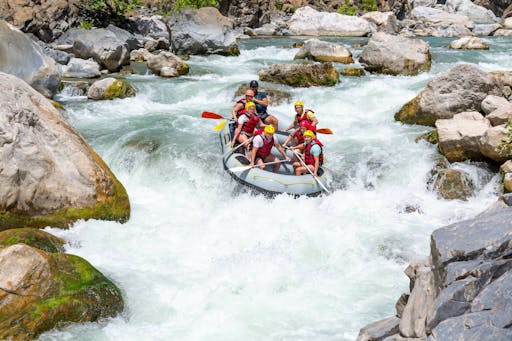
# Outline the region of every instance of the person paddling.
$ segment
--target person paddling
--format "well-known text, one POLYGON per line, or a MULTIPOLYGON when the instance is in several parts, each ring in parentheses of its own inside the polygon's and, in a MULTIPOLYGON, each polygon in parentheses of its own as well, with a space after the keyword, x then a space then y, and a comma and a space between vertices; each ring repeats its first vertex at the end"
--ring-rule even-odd
POLYGON ((256 113, 256 107, 255 103, 251 102, 247 102, 244 108, 245 112, 238 118, 238 125, 235 131, 234 136, 232 140, 232 147, 234 147, 236 142, 243 143, 245 143, 246 153, 248 157, 250 150, 250 142, 245 142, 253 136, 256 128, 260 126, 264 126, 260 118, 256 113))
POLYGON ((300 122, 299 127, 299 128, 289 135, 283 144, 284 148, 285 147, 287 146, 289 142, 291 142, 291 146, 295 146, 304 143, 304 137, 303 135, 306 130, 312 130, 310 123, 306 120, 300 122))
POLYGON ((280 167, 279 158, 271 153, 273 147, 275 146, 283 156, 286 161, 290 161, 290 158, 286 154, 285 150, 279 143, 277 137, 274 136, 275 130, 272 125, 267 125, 260 134, 256 135, 253 140, 253 149, 251 155, 250 161, 250 166, 259 165, 259 169, 265 169, 265 165, 261 165, 264 163, 271 162, 276 162, 273 167, 273 172, 276 173, 278 172, 280 167))
POLYGON ((278 120, 275 116, 268 114, 267 110, 269 103, 268 97, 266 92, 259 90, 259 86, 258 81, 252 80, 249 84, 250 89, 254 92, 254 97, 252 101, 256 104, 257 113, 260 115, 261 119, 264 123, 268 125, 272 125, 277 131, 278 127, 278 120))
POLYGON ((316 127, 317 123, 318 125, 318 120, 315 115, 314 111, 311 109, 306 109, 306 111, 304 111, 304 106, 303 102, 299 101, 294 102, 294 107, 296 114, 294 120, 286 130, 287 131, 288 131, 299 125, 301 121, 308 120, 311 125, 316 127))
POLYGON ((315 138, 314 132, 310 130, 306 130, 304 133, 304 143, 290 148, 293 150, 297 150, 303 147, 304 149, 304 163, 306 166, 305 168, 303 164, 299 161, 293 163, 294 170, 296 175, 301 175, 305 173, 309 173, 306 167, 308 167, 310 169, 314 176, 318 176, 318 171, 319 167, 323 164, 324 160, 323 149, 323 144, 319 140, 315 138))
POLYGON ((248 101, 249 102, 253 102, 254 96, 254 91, 250 89, 249 89, 245 92, 245 96, 239 99, 236 103, 232 110, 232 117, 236 123, 239 117, 239 116, 246 113, 246 109, 245 107, 248 101))

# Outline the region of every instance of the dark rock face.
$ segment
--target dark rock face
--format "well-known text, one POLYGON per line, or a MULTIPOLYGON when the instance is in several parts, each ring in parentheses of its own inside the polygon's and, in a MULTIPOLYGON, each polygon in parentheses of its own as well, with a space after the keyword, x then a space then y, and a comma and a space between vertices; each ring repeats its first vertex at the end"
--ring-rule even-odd
POLYGON ((431 237, 431 254, 428 261, 411 263, 406 272, 411 279, 411 294, 407 300, 402 298, 397 313, 400 318, 399 333, 388 337, 388 329, 371 329, 374 323, 360 330, 360 340, 401 340, 405 337, 414 338, 409 340, 445 341, 460 340, 512 340, 512 332, 509 328, 512 324, 512 241, 512 211, 508 197, 502 197, 499 206, 493 207, 475 218, 450 225, 434 231, 431 237), (432 290, 435 297, 434 301, 423 300, 432 290), (370 338, 361 338, 368 334, 367 330, 377 330, 370 338), (424 279, 429 277, 433 279, 432 283, 424 279), (424 319, 424 311, 429 312, 424 319))
POLYGON ((234 0, 230 1, 226 0, 221 0, 219 3, 219 11, 224 15, 232 19, 234 23, 235 27, 247 27, 256 28, 268 23, 270 23, 270 16, 274 9, 274 5, 273 1, 250 0, 251 1, 234 0))

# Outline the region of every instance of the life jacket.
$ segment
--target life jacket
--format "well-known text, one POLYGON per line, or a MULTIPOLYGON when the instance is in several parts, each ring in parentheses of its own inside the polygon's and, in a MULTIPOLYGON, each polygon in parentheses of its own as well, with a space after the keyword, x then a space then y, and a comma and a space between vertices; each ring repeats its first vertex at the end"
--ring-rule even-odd
POLYGON ((300 124, 300 122, 306 120, 312 123, 312 121, 308 118, 307 113, 309 111, 315 112, 311 109, 306 109, 303 113, 302 115, 296 114, 297 123, 300 124))
POLYGON ((248 121, 244 123, 242 127, 242 131, 248 134, 252 135, 256 127, 260 120, 260 117, 256 115, 250 115, 246 113, 243 115, 246 115, 249 119, 248 121))
POLYGON ((240 103, 242 104, 242 109, 241 109, 236 112, 237 118, 243 114, 246 114, 246 111, 245 106, 247 102, 246 98, 244 97, 243 97, 236 102, 237 104, 240 103))
POLYGON ((272 136, 272 138, 270 142, 265 138, 262 129, 259 133, 263 141, 263 146, 259 148, 258 149, 256 155, 256 156, 261 158, 263 159, 267 157, 271 152, 272 148, 274 145, 274 136, 272 136))
POLYGON ((301 133, 299 128, 295 133, 294 136, 297 138, 298 142, 297 144, 301 144, 304 143, 304 137, 301 133))
POLYGON ((316 139, 311 143, 305 146, 304 161, 306 165, 314 165, 315 163, 314 156, 310 153, 310 149, 316 144, 320 145, 321 151, 321 152, 319 156, 319 165, 323 165, 324 160, 323 151, 323 144, 317 139, 316 139))

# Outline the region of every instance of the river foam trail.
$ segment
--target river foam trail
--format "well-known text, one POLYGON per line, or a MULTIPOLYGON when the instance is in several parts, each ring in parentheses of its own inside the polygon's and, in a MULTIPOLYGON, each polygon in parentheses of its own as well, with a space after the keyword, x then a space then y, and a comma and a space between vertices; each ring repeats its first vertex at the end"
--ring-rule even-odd
MULTIPOLYGON (((132 216, 127 224, 101 221, 79 221, 69 230, 47 229, 68 241, 67 251, 85 258, 119 285, 124 295, 127 309, 121 316, 104 321, 77 325, 44 334, 41 340, 354 340, 363 324, 394 314, 394 301, 409 288, 403 270, 411 260, 425 257, 429 251, 429 235, 435 228, 473 216, 493 202, 499 189, 498 176, 484 165, 476 163, 459 163, 452 165, 467 172, 475 186, 475 194, 467 201, 448 201, 440 199, 428 187, 430 172, 438 155, 435 147, 424 142, 414 143, 416 136, 427 131, 428 127, 402 125, 393 119, 393 113, 419 92, 430 79, 461 61, 477 63, 483 70, 512 69, 512 61, 504 57, 512 41, 503 38, 490 40, 491 50, 485 53, 449 51, 447 39, 431 39, 434 66, 430 72, 414 77, 369 76, 361 78, 345 78, 334 88, 295 89, 277 85, 273 86, 291 93, 291 102, 300 99, 317 111, 321 127, 330 127, 335 135, 321 137, 326 146, 327 162, 334 175, 333 194, 316 198, 292 198, 284 194, 271 199, 249 192, 231 179, 222 169, 217 135, 212 129, 219 121, 202 119, 199 114, 206 110, 228 115, 233 104, 234 92, 240 84, 256 78, 258 70, 274 63, 290 62, 297 50, 290 48, 295 38, 241 41, 242 54, 238 57, 194 57, 190 58, 191 74, 177 79, 168 80, 148 75, 135 75, 128 78, 140 91, 135 98, 98 102, 62 95, 70 122, 81 131, 126 187, 132 206, 132 216)), ((289 125, 293 112, 292 102, 270 107, 281 121, 289 125)), ((362 39, 329 39, 349 45, 362 39)), ((362 50, 351 48, 357 55, 362 50)))

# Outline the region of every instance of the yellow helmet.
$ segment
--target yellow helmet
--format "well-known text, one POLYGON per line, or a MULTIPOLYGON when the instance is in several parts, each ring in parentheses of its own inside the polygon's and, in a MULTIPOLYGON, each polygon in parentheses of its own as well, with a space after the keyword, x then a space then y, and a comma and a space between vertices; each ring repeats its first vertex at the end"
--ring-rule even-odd
POLYGON ((247 110, 251 107, 256 107, 255 103, 253 102, 247 102, 245 106, 246 111, 247 110))
POLYGON ((304 107, 304 106, 303 102, 299 101, 297 101, 294 103, 294 107, 299 106, 304 107))
POLYGON ((314 132, 310 130, 306 130, 303 134, 304 138, 306 136, 311 136, 309 137, 315 138, 315 136, 314 132))
POLYGON ((274 134, 275 132, 275 128, 271 125, 267 125, 266 127, 265 125, 264 132, 270 134, 274 134))

